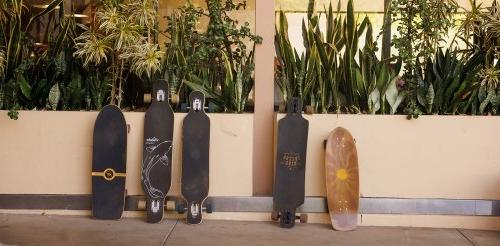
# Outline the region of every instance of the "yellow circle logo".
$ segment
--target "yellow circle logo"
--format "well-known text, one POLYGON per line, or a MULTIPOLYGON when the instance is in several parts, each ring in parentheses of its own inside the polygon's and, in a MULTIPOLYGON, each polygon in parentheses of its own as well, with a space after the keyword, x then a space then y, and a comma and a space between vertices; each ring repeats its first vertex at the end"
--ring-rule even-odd
POLYGON ((348 177, 348 173, 346 169, 342 168, 338 170, 337 169, 336 175, 337 179, 342 180, 346 180, 348 177))
POLYGON ((104 179, 108 181, 110 181, 114 179, 115 175, 115 171, 113 169, 109 168, 107 169, 103 172, 104 174, 104 179))

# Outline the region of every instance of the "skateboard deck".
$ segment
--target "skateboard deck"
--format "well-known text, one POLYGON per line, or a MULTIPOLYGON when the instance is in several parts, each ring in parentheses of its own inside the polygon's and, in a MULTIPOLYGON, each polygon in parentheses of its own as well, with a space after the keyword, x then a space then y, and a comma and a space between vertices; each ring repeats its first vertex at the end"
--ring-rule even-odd
POLYGON ((189 95, 190 105, 190 110, 183 121, 182 142, 183 140, 182 153, 182 194, 186 202, 187 220, 187 224, 201 224, 203 207, 205 200, 208 196, 209 188, 209 154, 210 132, 210 120, 204 110, 205 98, 203 93, 195 91, 189 95))
POLYGON ((274 208, 277 213, 280 220, 280 226, 286 228, 290 228, 294 226, 296 217, 296 209, 304 203, 305 189, 305 178, 306 156, 308 132, 309 122, 302 117, 302 104, 299 98, 292 98, 287 105, 287 113, 285 117, 278 122, 277 149, 275 168, 275 175, 273 196, 274 208))
POLYGON ((326 184, 328 207, 332 225, 335 230, 344 231, 352 230, 356 228, 358 219, 359 199, 359 184, 358 161, 357 152, 354 139, 350 133, 344 128, 339 127, 330 133, 327 141, 325 153, 325 162, 326 184))
POLYGON ((147 222, 152 223, 158 223, 163 219, 165 199, 171 185, 172 159, 173 136, 174 120, 174 113, 168 101, 169 88, 167 82, 163 80, 158 80, 153 84, 152 97, 152 103, 145 114, 144 129, 144 140, 143 159, 141 177, 141 182, 146 198, 146 208, 147 222))
POLYGON ((121 218, 124 209, 125 195, 126 161, 127 135, 127 127, 124 116, 119 108, 113 105, 109 105, 104 107, 97 117, 94 128, 93 141, 92 180, 92 213, 94 218, 99 219, 116 220, 121 218))

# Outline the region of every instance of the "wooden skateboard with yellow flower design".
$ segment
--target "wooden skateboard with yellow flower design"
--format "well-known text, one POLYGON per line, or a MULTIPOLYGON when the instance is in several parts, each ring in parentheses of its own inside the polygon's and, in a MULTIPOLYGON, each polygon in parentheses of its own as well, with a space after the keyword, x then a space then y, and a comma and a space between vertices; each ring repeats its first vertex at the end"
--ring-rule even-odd
POLYGON ((126 192, 125 189, 126 167, 127 133, 127 127, 125 119, 120 109, 112 104, 104 107, 97 117, 94 128, 93 141, 92 180, 92 213, 94 218, 99 219, 103 219, 116 220, 121 218, 124 208, 126 192))
POLYGON ((290 228, 294 226, 296 218, 302 222, 307 222, 307 215, 296 216, 296 209, 304 203, 305 189, 305 174, 306 156, 308 132, 309 122, 302 117, 302 104, 299 98, 292 98, 287 105, 287 113, 285 117, 278 122, 277 151, 276 155, 274 189, 273 194, 274 209, 271 219, 280 221, 280 226, 284 228, 290 228))
POLYGON ((352 230, 356 228, 358 219, 359 199, 359 183, 358 160, 354 137, 344 128, 338 127, 331 132, 327 140, 325 152, 325 162, 326 184, 328 208, 332 225, 335 230, 344 231, 352 230))

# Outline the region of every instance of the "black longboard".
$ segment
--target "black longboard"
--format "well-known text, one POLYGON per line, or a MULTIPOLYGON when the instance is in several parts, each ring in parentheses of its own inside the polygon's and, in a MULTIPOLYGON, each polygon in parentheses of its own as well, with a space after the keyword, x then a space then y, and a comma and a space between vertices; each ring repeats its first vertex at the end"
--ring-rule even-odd
MULTIPOLYGON (((278 133, 276 161, 273 197, 274 206, 273 219, 280 219, 280 227, 289 228, 293 227, 297 218, 296 213, 296 209, 304 203, 305 189, 305 178, 306 156, 308 132, 309 122, 302 117, 302 104, 299 98, 292 98, 287 105, 287 113, 285 117, 278 122, 278 133)), ((306 220, 301 217, 301 221, 306 220)))
POLYGON ((174 120, 174 114, 168 99, 169 91, 169 87, 166 81, 162 80, 158 80, 153 84, 152 97, 152 103, 145 114, 144 129, 144 140, 143 159, 141 177, 142 186, 145 193, 146 199, 147 222, 152 223, 158 223, 163 219, 165 199, 171 185, 172 159, 173 136, 174 120))
POLYGON ((185 207, 180 209, 187 212, 187 224, 199 224, 202 220, 202 212, 204 208, 205 201, 208 196, 209 188, 209 154, 210 132, 210 121, 204 110, 205 98, 203 93, 195 91, 190 94, 190 110, 183 122, 182 140, 183 144, 182 149, 182 194, 186 202, 185 207))
POLYGON ((126 160, 127 142, 127 127, 125 119, 120 109, 112 104, 104 107, 97 117, 94 128, 93 141, 92 181, 92 213, 94 218, 99 219, 116 220, 121 218, 124 209, 125 197, 126 160))

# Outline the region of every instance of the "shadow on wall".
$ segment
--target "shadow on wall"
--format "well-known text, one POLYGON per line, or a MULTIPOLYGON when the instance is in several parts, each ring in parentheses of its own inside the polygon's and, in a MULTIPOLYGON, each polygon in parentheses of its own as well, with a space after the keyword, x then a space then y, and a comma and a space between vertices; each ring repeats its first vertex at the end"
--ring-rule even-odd
MULTIPOLYGON (((494 216, 500 216, 500 200, 499 200, 492 202, 491 215, 494 216)), ((498 187, 500 187, 500 181, 499 179, 495 188, 497 192, 500 192, 500 190, 498 190, 498 187)))
POLYGON ((495 201, 494 203, 493 201, 491 214, 495 216, 499 216, 500 214, 500 201, 495 201))

